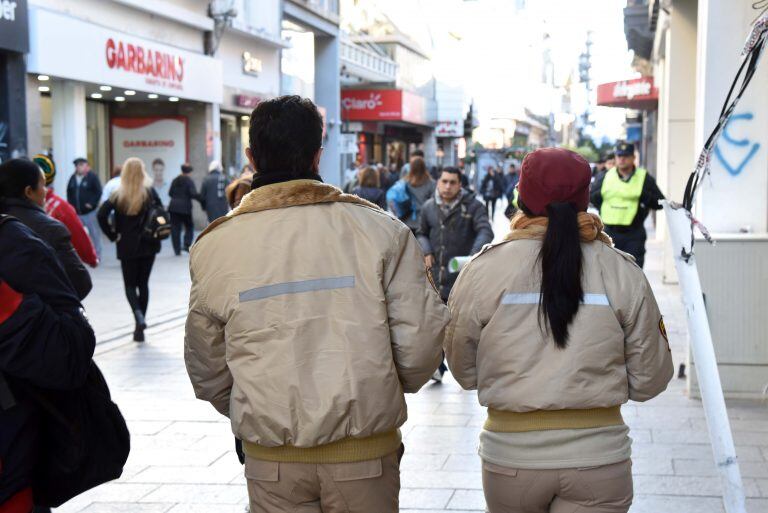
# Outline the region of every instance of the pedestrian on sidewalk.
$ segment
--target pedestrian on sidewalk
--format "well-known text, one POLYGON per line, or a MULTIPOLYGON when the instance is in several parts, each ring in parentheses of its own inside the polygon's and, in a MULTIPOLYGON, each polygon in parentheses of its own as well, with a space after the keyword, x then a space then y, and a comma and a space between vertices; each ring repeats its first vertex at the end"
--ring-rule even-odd
MULTIPOLYGON (((458 168, 446 167, 439 178, 434 197, 425 202, 420 215, 420 225, 417 236, 425 257, 425 264, 436 284, 442 300, 447 303, 452 288, 458 274, 449 270, 449 262, 455 257, 470 256, 480 251, 484 245, 493 241, 493 233, 485 207, 472 192, 462 189, 460 179, 461 174, 458 168)), ((447 368, 441 360, 440 368, 431 376, 434 381, 441 382, 447 368)))
POLYGON ((380 186, 380 180, 379 173, 373 167, 367 166, 360 171, 360 184, 353 189, 352 193, 378 206, 383 209, 386 209, 386 195, 380 186))
POLYGON ((226 185, 226 178, 223 173, 223 167, 219 161, 212 161, 209 166, 209 174, 204 179, 201 187, 200 196, 202 200, 202 207, 206 212, 209 224, 218 218, 226 215, 229 209, 225 193, 226 185))
POLYGON ((628 400, 647 401, 664 391, 674 372, 663 321, 650 286, 642 271, 628 255, 614 249, 598 215, 587 213, 591 172, 588 162, 578 155, 565 149, 545 148, 529 154, 523 162, 519 190, 520 212, 511 220, 511 232, 504 242, 488 246, 463 269, 448 301, 453 317, 444 343, 450 370, 464 389, 477 389, 480 403, 488 408, 488 417, 480 436, 480 456, 483 462, 483 485, 489 513, 534 511, 627 512, 633 497, 629 430, 621 418, 620 406, 628 400))
POLYGON ((87 159, 81 157, 74 159, 75 172, 69 180, 67 190, 67 200, 75 209, 80 219, 87 230, 96 251, 98 258, 101 259, 101 240, 96 217, 102 191, 102 187, 98 176, 92 171, 87 159))
POLYGON ((181 165, 181 174, 174 178, 170 185, 169 194, 170 199, 168 208, 170 215, 172 244, 175 255, 180 256, 182 249, 187 253, 194 239, 194 227, 192 215, 193 207, 192 199, 201 202, 201 197, 197 192, 195 184, 191 176, 193 168, 188 162, 181 165), (182 229, 184 232, 183 247, 181 241, 181 235, 182 229))
POLYGON ((42 154, 33 156, 33 161, 39 166, 45 176, 46 194, 44 207, 47 214, 65 225, 70 233, 72 245, 83 263, 94 268, 98 266, 99 260, 92 242, 73 206, 56 194, 52 186, 56 173, 56 166, 51 158, 42 154))
POLYGON ((192 282, 185 340, 185 362, 197 397, 210 402, 223 415, 229 416, 235 436, 242 440, 251 513, 275 513, 305 509, 359 513, 393 513, 398 511, 399 459, 403 450, 399 428, 407 418, 403 392, 415 394, 437 368, 441 353, 440 342, 449 316, 425 273, 418 243, 407 227, 371 203, 323 183, 318 173, 323 131, 322 117, 312 101, 292 95, 261 102, 251 114, 247 155, 256 170, 252 191, 232 214, 211 224, 191 249, 190 266, 192 282))
POLYGON ((490 219, 493 219, 495 215, 496 203, 501 196, 503 191, 503 178, 500 171, 495 166, 488 166, 487 172, 482 181, 480 189, 484 198, 490 219))
POLYGON ((145 227, 148 213, 153 206, 161 205, 161 200, 152 186, 143 161, 137 158, 128 158, 123 165, 120 185, 114 194, 101 207, 98 213, 98 221, 102 230, 109 240, 116 243, 117 257, 120 261, 126 296, 135 320, 134 342, 145 342, 146 316, 149 298, 149 280, 155 258, 161 247, 160 241, 146 236, 145 227), (110 224, 110 216, 114 214, 113 220, 110 224))
POLYGON ((46 193, 45 176, 37 164, 27 159, 12 159, 0 164, 0 213, 11 215, 22 222, 53 249, 76 293, 79 300, 84 299, 92 289, 92 281, 89 273, 72 245, 70 232, 65 225, 48 215, 45 210, 46 193))
MULTIPOLYGON (((52 250, 27 227, 18 220, 0 215, 0 286, 0 460, 2 467, 0 482, 0 511, 30 513, 35 506, 32 488, 33 476, 38 472, 41 447, 46 445, 41 433, 41 406, 23 390, 31 385, 44 389, 75 390, 86 381, 95 345, 95 338, 92 328, 81 312, 82 308, 75 292, 52 250)), ((48 511, 48 508, 38 508, 33 511, 48 511)))
POLYGON ((644 267, 645 247, 647 236, 644 224, 650 210, 658 210, 662 208, 660 202, 664 197, 652 175, 644 168, 635 166, 635 149, 634 144, 623 142, 616 146, 615 154, 616 166, 607 170, 602 178, 596 180, 592 186, 591 201, 599 211, 605 225, 606 231, 613 240, 616 248, 626 252, 633 256, 640 267, 644 267))
POLYGON ((436 186, 435 182, 429 174, 424 160, 420 155, 412 158, 407 167, 407 174, 396 183, 387 193, 387 200, 390 210, 411 229, 414 234, 418 231, 420 220, 420 214, 423 204, 434 195, 436 186))

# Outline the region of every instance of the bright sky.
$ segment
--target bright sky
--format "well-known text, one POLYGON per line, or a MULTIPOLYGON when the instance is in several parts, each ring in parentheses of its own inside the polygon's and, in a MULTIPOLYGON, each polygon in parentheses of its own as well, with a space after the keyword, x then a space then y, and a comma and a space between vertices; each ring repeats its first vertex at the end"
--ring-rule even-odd
MULTIPOLYGON (((434 45, 433 60, 436 74, 444 80, 463 84, 467 95, 475 100, 481 123, 491 118, 521 113, 526 106, 544 114, 553 100, 543 93, 541 82, 545 32, 550 35, 551 58, 554 64, 556 85, 562 86, 570 73, 577 70, 580 54, 584 51, 587 31, 592 31, 592 109, 595 126, 593 135, 598 143, 604 135, 613 140, 620 134, 625 110, 594 106, 597 84, 635 77, 623 30, 623 7, 627 4, 624 0, 376 0, 378 7, 389 15, 393 22, 427 49, 434 45)), ((574 84, 571 110, 576 113, 583 112, 587 96, 582 84, 574 84)))

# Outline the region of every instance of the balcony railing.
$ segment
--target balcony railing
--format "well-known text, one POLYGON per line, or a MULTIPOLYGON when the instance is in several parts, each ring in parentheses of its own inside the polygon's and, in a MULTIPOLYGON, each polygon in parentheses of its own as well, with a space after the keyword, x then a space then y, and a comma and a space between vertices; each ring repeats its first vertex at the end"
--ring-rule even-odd
POLYGON ((398 69, 398 64, 394 61, 386 57, 382 56, 347 39, 342 37, 340 41, 340 56, 341 64, 346 67, 347 72, 360 78, 365 81, 376 82, 392 82, 396 81, 398 69))

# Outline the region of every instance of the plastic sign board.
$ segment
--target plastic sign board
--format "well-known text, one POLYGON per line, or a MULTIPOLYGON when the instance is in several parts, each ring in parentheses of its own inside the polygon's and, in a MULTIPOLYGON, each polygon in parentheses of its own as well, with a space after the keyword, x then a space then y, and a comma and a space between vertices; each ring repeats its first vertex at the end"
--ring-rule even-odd
POLYGON ((426 99, 411 92, 400 90, 349 90, 342 90, 341 97, 342 119, 352 121, 403 121, 415 124, 426 125, 426 99))
POLYGON ((30 12, 30 51, 28 59, 28 71, 76 81, 113 86, 211 103, 221 103, 223 99, 223 74, 221 61, 210 57, 89 23, 89 22, 39 8, 32 8, 30 12))
POLYGON ((658 102, 658 88, 656 88, 652 77, 641 77, 641 78, 598 85, 597 92, 597 104, 601 106, 628 108, 640 110, 654 110, 658 102))
POLYGON ((168 202, 168 190, 171 181, 180 171, 181 165, 188 160, 188 148, 187 119, 183 117, 145 117, 141 118, 112 118, 111 123, 112 159, 113 166, 122 164, 127 158, 134 157, 142 159, 157 191, 166 206, 168 202), (152 165, 157 158, 163 161, 162 167, 152 165))
POLYGON ((21 53, 27 53, 29 46, 27 0, 0 0, 0 49, 8 50, 21 53))

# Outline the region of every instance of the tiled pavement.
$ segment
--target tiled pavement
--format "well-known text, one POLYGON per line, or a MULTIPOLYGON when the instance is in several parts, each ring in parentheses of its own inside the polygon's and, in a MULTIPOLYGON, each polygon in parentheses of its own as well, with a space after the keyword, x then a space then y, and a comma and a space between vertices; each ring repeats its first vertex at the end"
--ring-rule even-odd
MULTIPOLYGON (((150 329, 147 343, 139 346, 121 339, 99 346, 97 358, 132 429, 132 452, 123 478, 81 495, 56 511, 61 512, 222 513, 243 512, 248 501, 241 467, 237 461, 228 424, 209 405, 195 400, 182 363, 183 326, 181 318, 150 329)), ((473 392, 463 392, 449 376, 442 385, 429 385, 416 395, 408 396, 409 420, 402 430, 406 447, 401 474, 402 489, 400 497, 402 511, 414 513, 483 511, 484 505, 476 440, 485 416, 473 392)), ((701 403, 684 397, 684 381, 675 379, 665 394, 647 403, 630 403, 622 409, 634 440, 635 499, 632 513, 720 513, 719 484, 712 461, 701 403)), ((731 401, 729 409, 751 513, 768 513, 768 404, 731 401)), ((676 287, 660 284, 660 245, 651 243, 647 270, 666 318, 676 364, 684 360, 687 330, 676 287)), ((161 263, 163 271, 152 278, 164 282, 172 295, 184 296, 188 278, 182 262, 161 263), (176 282, 180 291, 169 285, 176 282)), ((124 308, 122 291, 89 306, 91 318, 101 315, 100 305, 108 304, 110 308, 124 308)))

